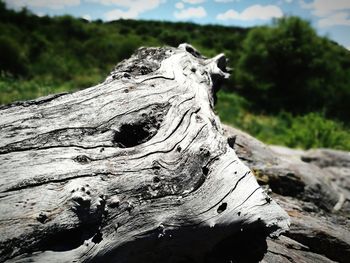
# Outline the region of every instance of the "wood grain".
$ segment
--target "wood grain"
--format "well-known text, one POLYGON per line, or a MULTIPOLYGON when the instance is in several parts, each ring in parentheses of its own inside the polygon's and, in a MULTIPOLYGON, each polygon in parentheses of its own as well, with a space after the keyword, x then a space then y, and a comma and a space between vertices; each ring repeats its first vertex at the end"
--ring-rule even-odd
POLYGON ((191 45, 183 44, 176 48, 141 48, 131 58, 120 63, 104 82, 93 87, 70 94, 60 94, 26 102, 19 102, 3 106, 0 111, 0 261, 21 262, 138 262, 142 259, 152 261, 173 262, 198 252, 197 259, 201 257, 200 251, 208 251, 223 239, 245 229, 254 228, 263 229, 267 235, 277 235, 288 229, 289 217, 260 187, 249 168, 240 161, 224 136, 221 124, 213 110, 215 93, 221 80, 228 77, 225 58, 222 54, 210 59, 203 57, 191 45))

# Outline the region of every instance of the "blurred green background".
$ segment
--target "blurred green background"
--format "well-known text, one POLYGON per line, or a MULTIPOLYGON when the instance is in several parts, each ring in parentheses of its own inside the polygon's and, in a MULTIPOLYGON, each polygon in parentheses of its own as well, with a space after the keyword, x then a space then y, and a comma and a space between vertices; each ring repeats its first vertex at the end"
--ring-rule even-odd
POLYGON ((191 23, 175 23, 151 21, 121 20, 106 23, 98 20, 92 22, 68 16, 54 17, 39 17, 24 9, 18 12, 7 9, 4 3, 0 1, 0 103, 5 104, 18 100, 26 100, 54 93, 77 90, 94 85, 102 81, 119 61, 129 57, 139 46, 176 46, 184 42, 190 43, 207 56, 213 56, 223 51, 229 59, 230 66, 234 71, 219 93, 216 110, 223 122, 239 128, 268 143, 303 148, 323 147, 350 150, 350 51, 324 37, 319 37, 308 22, 296 17, 288 17, 276 20, 271 26, 248 28, 227 27, 210 25, 202 26, 191 23))

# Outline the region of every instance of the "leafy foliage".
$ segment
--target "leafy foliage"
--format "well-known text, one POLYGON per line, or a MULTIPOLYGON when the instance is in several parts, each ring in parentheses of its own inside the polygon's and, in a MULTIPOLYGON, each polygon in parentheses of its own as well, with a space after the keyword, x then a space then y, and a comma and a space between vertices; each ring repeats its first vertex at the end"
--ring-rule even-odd
POLYGON ((242 87, 241 93, 254 103, 255 108, 263 108, 270 112, 276 112, 284 110, 296 113, 304 113, 312 111, 324 111, 327 115, 349 120, 350 116, 346 111, 347 105, 346 101, 350 101, 350 52, 325 38, 318 37, 308 23, 296 17, 278 19, 272 27, 258 27, 251 30, 244 41, 241 55, 237 64, 236 82, 242 87))
POLYGON ((14 39, 9 36, 0 36, 0 68, 4 71, 12 72, 13 74, 20 75, 25 73, 26 71, 26 66, 27 62, 25 58, 21 52, 21 49, 19 45, 14 39))

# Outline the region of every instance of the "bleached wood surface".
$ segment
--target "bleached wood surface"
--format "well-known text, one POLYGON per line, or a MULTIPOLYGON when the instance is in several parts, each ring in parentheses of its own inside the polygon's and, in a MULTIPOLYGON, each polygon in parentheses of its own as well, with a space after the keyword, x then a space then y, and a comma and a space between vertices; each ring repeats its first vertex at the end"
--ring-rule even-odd
POLYGON ((176 48, 141 48, 131 58, 120 63, 104 82, 96 86, 70 94, 62 94, 3 106, 0 111, 0 261, 23 262, 30 260, 37 262, 134 262, 145 261, 176 262, 190 255, 200 261, 203 251, 208 251, 221 240, 246 229, 257 228, 262 229, 266 235, 276 235, 288 229, 289 217, 259 186, 249 168, 242 163, 228 144, 218 118, 213 111, 215 93, 221 79, 228 77, 225 57, 221 54, 211 59, 203 58, 191 45, 183 44, 176 48))

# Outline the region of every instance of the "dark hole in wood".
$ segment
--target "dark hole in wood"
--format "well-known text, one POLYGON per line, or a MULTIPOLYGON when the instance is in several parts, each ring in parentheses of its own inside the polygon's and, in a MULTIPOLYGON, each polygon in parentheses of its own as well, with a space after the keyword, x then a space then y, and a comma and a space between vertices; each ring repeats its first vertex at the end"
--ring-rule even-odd
POLYGON ((96 243, 100 243, 103 239, 102 237, 102 233, 100 231, 96 233, 92 239, 92 242, 96 243))
POLYGON ((153 182, 155 183, 159 183, 160 182, 160 178, 156 176, 153 178, 153 182))
POLYGON ((205 176, 207 176, 209 172, 209 169, 208 168, 204 166, 203 168, 202 166, 202 171, 205 176))
POLYGON ((232 137, 227 138, 227 141, 229 145, 233 150, 235 145, 236 140, 236 136, 232 136, 232 137))
POLYGON ((217 212, 220 213, 221 213, 226 210, 227 206, 227 203, 223 203, 218 207, 217 212))
POLYGON ((118 144, 121 147, 126 148, 135 146, 145 142, 150 138, 152 134, 151 134, 149 130, 145 127, 147 123, 145 123, 139 122, 141 123, 125 124, 120 127, 120 131, 115 133, 114 140, 114 142, 118 144))
POLYGON ((46 222, 47 218, 48 218, 46 214, 42 213, 40 213, 37 218, 38 221, 43 224, 46 222))
POLYGON ((119 201, 114 201, 116 202, 112 202, 107 205, 111 208, 115 208, 119 207, 119 201))
POLYGON ((146 113, 145 112, 134 118, 132 122, 125 123, 120 126, 118 131, 116 131, 113 138, 113 142, 120 147, 125 148, 133 147, 141 144, 146 142, 156 135, 160 126, 163 121, 164 117, 168 110, 170 106, 167 104, 157 104, 146 113))
POLYGON ((77 156, 73 159, 73 160, 77 162, 82 164, 86 164, 90 162, 90 158, 85 155, 79 155, 77 156))
POLYGON ((201 56, 199 52, 195 50, 191 47, 190 46, 186 46, 186 51, 193 55, 195 57, 200 58, 201 56))
POLYGON ((160 170, 162 168, 160 166, 156 165, 151 168, 154 170, 160 170))

